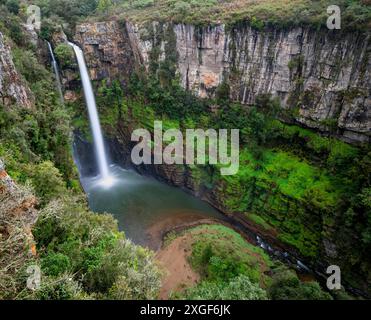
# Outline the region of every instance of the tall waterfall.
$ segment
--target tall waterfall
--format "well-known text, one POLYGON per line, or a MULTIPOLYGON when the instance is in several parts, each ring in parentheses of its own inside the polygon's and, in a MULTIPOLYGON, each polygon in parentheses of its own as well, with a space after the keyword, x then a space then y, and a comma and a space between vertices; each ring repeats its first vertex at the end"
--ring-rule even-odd
POLYGON ((77 60, 78 64, 85 97, 88 110, 91 127, 96 151, 96 156, 101 178, 103 182, 107 185, 111 184, 111 178, 109 172, 109 170, 102 133, 95 100, 94 94, 88 72, 85 62, 83 53, 81 49, 76 45, 72 43, 68 43, 73 47, 77 60))
POLYGON ((58 67, 53 51, 50 43, 48 42, 47 41, 49 51, 52 61, 52 65, 54 72, 55 75, 57 88, 60 95, 60 99, 62 103, 64 103, 64 99, 63 95, 61 82, 59 72, 58 67))

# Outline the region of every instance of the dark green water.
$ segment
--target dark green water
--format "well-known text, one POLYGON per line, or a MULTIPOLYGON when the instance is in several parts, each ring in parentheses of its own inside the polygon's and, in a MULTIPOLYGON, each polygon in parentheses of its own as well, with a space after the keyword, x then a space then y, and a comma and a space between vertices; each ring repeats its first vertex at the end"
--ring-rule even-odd
POLYGON ((166 185, 152 178, 143 176, 131 170, 126 170, 114 165, 110 167, 110 172, 114 180, 111 186, 106 186, 96 177, 82 177, 81 181, 88 196, 89 203, 91 210, 101 213, 105 212, 113 214, 118 221, 120 229, 124 231, 127 237, 131 239, 138 244, 151 246, 151 238, 147 231, 155 224, 161 224, 162 221, 175 221, 178 216, 177 223, 181 222, 182 218, 192 215, 193 219, 211 218, 224 220, 224 216, 216 210, 206 203, 188 194, 180 189, 166 185))

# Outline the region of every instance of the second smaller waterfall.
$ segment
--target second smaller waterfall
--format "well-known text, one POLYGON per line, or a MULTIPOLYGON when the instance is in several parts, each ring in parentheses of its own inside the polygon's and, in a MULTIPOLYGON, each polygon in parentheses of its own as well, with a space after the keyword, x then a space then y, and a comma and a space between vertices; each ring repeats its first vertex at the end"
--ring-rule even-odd
POLYGON ((54 72, 55 75, 57 88, 60 95, 60 99, 62 103, 64 103, 64 99, 63 95, 61 82, 58 67, 58 65, 54 55, 53 50, 50 43, 48 42, 47 41, 49 51, 52 61, 52 65, 54 72))
POLYGON ((103 137, 102 133, 94 94, 89 75, 82 50, 76 45, 72 43, 68 43, 73 47, 77 60, 79 68, 82 83, 90 120, 91 128, 93 135, 94 143, 96 151, 96 157, 99 168, 101 180, 104 185, 109 186, 113 183, 113 180, 109 173, 109 169, 106 154, 103 137))

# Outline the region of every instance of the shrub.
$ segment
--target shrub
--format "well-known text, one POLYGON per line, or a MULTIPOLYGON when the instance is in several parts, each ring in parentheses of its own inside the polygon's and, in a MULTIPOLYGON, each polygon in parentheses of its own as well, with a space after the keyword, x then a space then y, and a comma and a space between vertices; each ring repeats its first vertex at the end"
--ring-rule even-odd
POLYGON ((43 39, 50 41, 53 33, 57 31, 58 29, 58 25, 62 25, 62 21, 55 21, 49 18, 47 18, 42 20, 39 36, 43 39))
POLYGON ((41 281, 41 287, 32 294, 31 298, 35 299, 46 300, 76 300, 80 299, 87 298, 87 295, 82 291, 81 287, 78 282, 74 280, 72 275, 66 274, 60 277, 54 277, 42 276, 41 281))
POLYGON ((35 189, 36 193, 40 200, 42 204, 46 204, 48 202, 53 198, 56 197, 65 191, 65 183, 59 171, 53 164, 51 161, 45 161, 37 165, 29 167, 33 171, 29 173, 31 177, 32 183, 35 189))
POLYGON ((13 214, 18 210, 28 204, 33 197, 30 189, 22 186, 15 188, 10 188, 4 180, 0 179, 0 300, 7 299, 13 299, 17 296, 19 292, 25 288, 26 270, 28 265, 35 264, 34 257, 31 256, 29 251, 30 247, 30 240, 29 235, 24 231, 35 212, 30 208, 27 214, 13 214))
POLYGON ((57 58, 59 62, 59 64, 63 69, 67 68, 72 67, 76 64, 75 60, 75 56, 72 48, 69 44, 62 43, 57 46, 54 50, 55 55, 57 58))
POLYGON ((202 277, 208 281, 227 282, 240 275, 245 275, 249 277, 250 281, 258 283, 265 281, 265 275, 260 271, 271 264, 269 257, 265 255, 262 249, 253 246, 247 242, 237 233, 233 230, 223 226, 203 226, 189 230, 193 239, 192 252, 190 259, 191 265, 200 273, 202 277))
POLYGON ((185 15, 190 12, 191 8, 191 6, 188 2, 182 1, 177 1, 174 5, 175 14, 176 13, 180 13, 181 15, 185 15))
POLYGON ((6 2, 6 6, 9 11, 10 12, 16 15, 18 15, 20 7, 19 2, 19 0, 7 0, 6 2))
POLYGON ((58 276, 58 275, 68 271, 71 266, 71 263, 69 258, 65 255, 61 253, 55 253, 51 253, 46 255, 46 257, 41 260, 41 264, 43 272, 47 275, 54 276, 58 276))
POLYGON ((29 84, 33 84, 38 81, 49 78, 49 76, 46 70, 43 66, 39 64, 35 55, 32 51, 18 48, 14 48, 12 51, 15 65, 18 71, 22 74, 29 84))
POLYGON ((323 291, 317 282, 311 282, 301 283, 294 271, 289 270, 285 267, 279 267, 273 271, 273 279, 268 291, 270 299, 279 300, 332 300, 331 295, 323 291))
POLYGON ((88 211, 83 197, 71 197, 68 193, 64 193, 58 198, 50 202, 39 212, 39 216, 36 224, 34 228, 33 233, 39 249, 47 248, 53 251, 60 251, 66 255, 72 254, 71 249, 75 240, 77 240, 80 247, 86 243, 90 244, 90 246, 96 246, 106 239, 113 236, 113 234, 118 233, 117 227, 117 223, 112 216, 102 214, 98 215, 88 211))
POLYGON ((160 272, 154 261, 153 253, 124 239, 124 235, 118 232, 117 222, 111 215, 95 214, 88 211, 84 202, 78 198, 67 196, 57 200, 53 200, 41 211, 33 232, 40 253, 43 257, 43 267, 46 273, 55 275, 65 271, 78 274, 83 289, 87 292, 94 293, 114 299, 128 298, 137 299, 152 299, 156 297, 160 286, 160 272), (130 291, 124 291, 124 281, 130 286, 130 291))
POLYGON ((132 2, 132 6, 135 8, 144 8, 152 6, 154 4, 154 0, 136 0, 132 2))
POLYGON ((185 296, 187 299, 194 300, 267 300, 267 293, 256 284, 251 282, 247 276, 242 275, 237 277, 230 280, 230 282, 208 282, 204 281, 199 285, 186 291, 185 296))
POLYGON ((135 245, 128 240, 120 240, 115 243, 114 248, 105 254, 97 265, 92 267, 86 274, 84 278, 84 282, 85 286, 89 291, 96 292, 108 293, 111 298, 119 299, 123 298, 128 299, 153 299, 156 297, 161 284, 160 277, 160 273, 153 260, 153 254, 148 250, 135 245), (123 292, 119 291, 123 288, 123 292))

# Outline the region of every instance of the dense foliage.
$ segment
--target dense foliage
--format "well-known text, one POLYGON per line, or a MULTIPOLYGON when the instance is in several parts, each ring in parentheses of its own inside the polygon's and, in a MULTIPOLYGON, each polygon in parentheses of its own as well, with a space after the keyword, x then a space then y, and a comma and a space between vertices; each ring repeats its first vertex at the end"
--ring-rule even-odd
POLYGON ((203 282, 195 288, 192 288, 187 291, 187 299, 196 300, 262 300, 266 300, 267 296, 264 290, 260 288, 257 284, 251 282, 247 276, 242 275, 233 279, 226 283, 210 282, 203 282))
MULTIPOLYGON (((333 137, 323 135, 296 125, 283 123, 280 119, 287 119, 290 115, 280 107, 278 102, 269 96, 261 96, 256 102, 256 107, 248 107, 229 101, 229 83, 223 83, 217 91, 216 98, 212 100, 197 99, 188 91, 181 88, 172 64, 175 58, 170 55, 158 63, 155 53, 151 53, 152 57, 150 61, 151 73, 148 78, 134 74, 127 86, 120 88, 120 83, 114 81, 112 86, 100 83, 98 98, 101 117, 107 133, 117 136, 116 128, 124 125, 152 129, 153 121, 162 119, 165 128, 239 128, 241 135, 240 169, 236 176, 221 176, 217 166, 189 166, 182 168, 191 174, 198 190, 208 190, 222 205, 222 209, 229 212, 239 212, 265 229, 277 232, 279 239, 295 248, 299 254, 314 263, 323 255, 325 241, 331 240, 337 245, 338 257, 333 262, 341 266, 346 278, 354 285, 358 285, 352 272, 360 270, 365 275, 369 273, 370 258, 367 253, 370 249, 371 213, 369 204, 370 176, 370 152, 367 145, 362 147, 351 146, 333 137)), ((171 43, 171 32, 166 33, 171 43)))
MULTIPOLYGON (((11 44, 15 66, 36 99, 33 106, 29 108, 11 103, 0 103, 0 158, 4 160, 8 174, 17 182, 18 188, 8 191, 6 186, 0 185, 0 299, 156 299, 161 282, 161 273, 157 266, 152 252, 134 244, 125 238, 124 234, 118 231, 117 222, 110 215, 98 215, 88 210, 86 200, 81 191, 71 153, 71 132, 69 112, 66 106, 62 105, 56 92, 52 73, 39 62, 35 48, 29 43, 27 35, 20 29, 20 38, 25 40, 18 43, 7 40, 11 44), (33 203, 34 193, 37 197, 36 209, 38 218, 32 232, 36 246, 30 255, 30 237, 29 222, 31 213, 14 215, 13 211, 22 213, 22 208, 33 203), (41 287, 36 290, 31 290, 26 287, 29 266, 41 267, 41 287), (13 226, 11 232, 7 232, 9 225, 13 226)), ((12 25, 0 25, 0 31, 12 38, 12 25)), ((13 5, 11 10, 5 14, 19 22, 13 5)), ((64 56, 69 54, 65 47, 59 47, 57 53, 64 56)))
MULTIPOLYGON (((357 286, 361 278, 369 278, 371 234, 371 154, 367 147, 357 148, 332 138, 279 121, 290 116, 282 112, 277 102, 269 96, 262 96, 251 109, 229 101, 229 83, 223 83, 218 89, 214 100, 200 100, 179 86, 175 65, 178 58, 174 49, 174 36, 169 28, 165 33, 169 54, 160 62, 158 46, 154 45, 150 55, 150 77, 135 74, 123 84, 118 81, 98 84, 98 105, 105 131, 116 136, 116 128, 126 125, 152 128, 154 120, 163 119, 165 128, 240 128, 242 145, 239 174, 230 177, 220 176, 217 166, 188 166, 183 168, 192 178, 197 189, 212 192, 225 211, 242 213, 253 222, 266 230, 276 232, 280 240, 296 249, 298 253, 314 263, 323 255, 323 244, 330 239, 336 245, 340 259, 335 262, 341 266, 346 280, 357 286), (363 276, 353 277, 355 270, 363 276)), ((93 298, 136 299, 155 298, 159 287, 159 271, 154 262, 152 253, 131 243, 119 232, 112 217, 90 213, 82 197, 70 152, 70 110, 61 104, 55 91, 52 75, 40 62, 35 49, 20 26, 25 19, 25 3, 15 0, 0 0, 0 29, 11 43, 15 66, 36 97, 34 107, 26 110, 20 106, 0 103, 0 157, 5 159, 8 173, 21 185, 21 198, 34 192, 39 200, 40 216, 34 231, 38 255, 30 259, 22 250, 25 239, 20 239, 17 248, 20 267, 11 270, 11 275, 0 271, 1 298, 78 299, 93 298), (43 280, 40 290, 32 292, 25 289, 25 268, 31 263, 41 266, 43 280)), ((90 0, 76 1, 45 0, 35 3, 41 6, 43 22, 40 35, 47 40, 60 24, 68 34, 72 34, 74 23, 93 14, 97 20, 114 14, 139 20, 167 20, 197 23, 217 23, 221 21, 231 24, 246 20, 257 30, 272 25, 287 26, 307 24, 321 27, 325 23, 328 1, 214 1, 135 0, 131 1, 90 0)), ((207 233, 196 233, 190 263, 202 276, 202 283, 184 293, 186 298, 237 299, 326 299, 331 298, 315 283, 302 283, 295 274, 285 269, 273 270, 272 280, 263 271, 271 267, 268 257, 224 227, 210 227, 207 233)), ((365 1, 345 0, 339 2, 343 10, 345 28, 366 29, 371 14, 365 1)), ((55 48, 56 57, 67 67, 74 63, 71 48, 61 45, 55 48)), ((85 112, 76 104, 73 109, 75 125, 87 128, 85 112)), ((0 246, 7 255, 3 255, 0 264, 9 260, 9 243, 2 237, 0 246)), ((294 69, 296 61, 291 61, 290 66, 294 69)))
POLYGON ((275 300, 332 300, 331 296, 327 293, 323 291, 317 282, 301 282, 293 271, 281 266, 279 266, 273 269, 272 281, 268 291, 271 298, 275 300))
POLYGON ((160 285, 160 272, 155 264, 153 254, 148 250, 133 244, 120 233, 117 228, 117 222, 109 215, 99 215, 88 212, 82 199, 67 197, 62 199, 51 201, 40 213, 37 224, 33 232, 41 259, 42 270, 47 277, 63 278, 65 274, 73 275, 73 279, 77 282, 83 292, 91 298, 132 299, 152 299, 156 298, 160 285))
MULTIPOLYGON (((216 24, 222 22, 232 25, 246 21, 254 28, 261 29, 266 26, 287 27, 308 25, 314 27, 324 27, 328 16, 327 7, 334 4, 332 1, 326 0, 313 1, 307 0, 260 0, 256 1, 246 0, 229 0, 225 1, 209 0, 200 1, 190 0, 122 0, 116 1, 102 0, 102 9, 96 13, 111 16, 121 16, 138 22, 151 21, 167 21, 182 22, 194 24, 216 24)), ((368 0, 341 0, 336 3, 342 10, 342 28, 367 30, 370 25, 371 15, 368 0)))
POLYGON ((228 227, 215 225, 203 225, 184 232, 192 239, 192 248, 190 258, 191 265, 201 276, 201 282, 194 287, 188 288, 182 292, 173 294, 173 298, 190 299, 233 300, 259 300, 272 299, 277 300, 281 299, 318 300, 332 299, 330 295, 321 289, 318 283, 314 281, 306 282, 301 282, 295 272, 270 259, 261 248, 251 245, 240 235, 228 227))
MULTIPOLYGON (((335 4, 329 0, 312 1, 308 0, 261 0, 257 1, 245 0, 230 0, 226 1, 208 0, 200 1, 188 0, 60 0, 37 0, 31 4, 37 5, 41 8, 42 22, 41 34, 43 38, 49 39, 52 33, 62 26, 67 35, 72 35, 76 23, 85 19, 99 20, 111 18, 128 19, 136 22, 161 21, 168 21, 198 24, 217 24, 223 22, 231 26, 242 22, 246 22, 256 29, 273 26, 286 27, 307 25, 318 28, 326 25, 328 15, 327 6, 335 4)), ((336 5, 340 6, 342 13, 342 29, 366 30, 370 27, 371 15, 368 0, 338 0, 336 5)), ((19 0, 0 0, 1 11, 7 11, 15 15, 19 14, 25 22, 25 8, 28 2, 19 0)), ((10 31, 14 40, 21 42, 20 26, 13 18, 1 20, 11 24, 10 31)))

